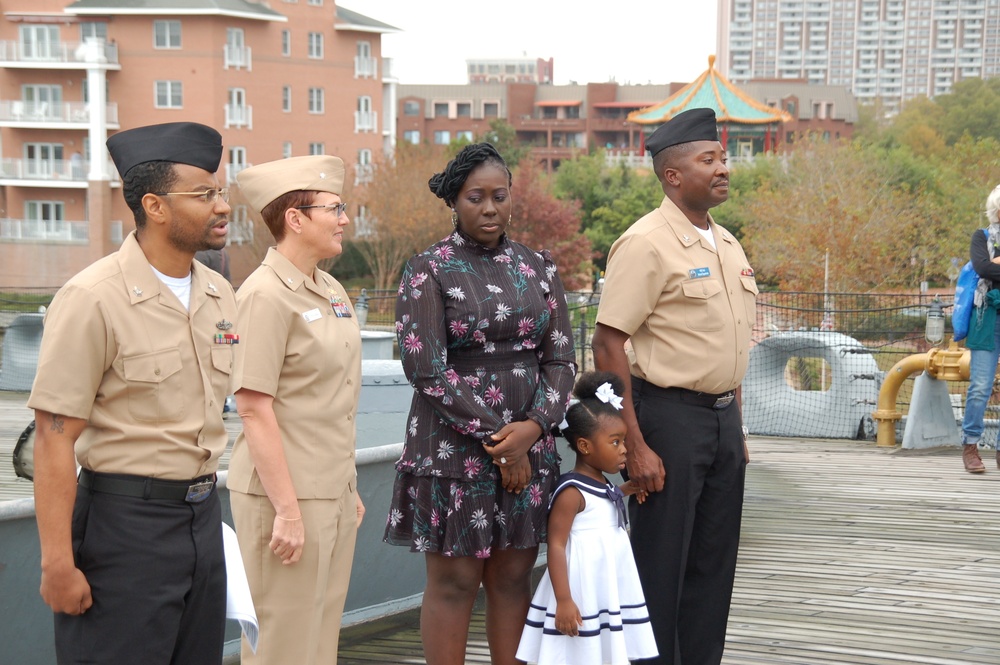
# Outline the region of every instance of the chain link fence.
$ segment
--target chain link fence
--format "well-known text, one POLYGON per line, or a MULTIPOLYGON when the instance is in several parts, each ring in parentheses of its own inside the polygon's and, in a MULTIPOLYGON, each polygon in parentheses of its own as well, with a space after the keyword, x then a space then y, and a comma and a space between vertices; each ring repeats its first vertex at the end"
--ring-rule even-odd
MULTIPOLYGON (((931 345, 923 338, 927 314, 937 296, 916 294, 886 294, 767 292, 758 295, 753 346, 772 346, 786 339, 799 339, 793 352, 768 356, 752 349, 750 362, 778 362, 780 366, 750 369, 781 376, 785 388, 804 398, 802 408, 791 408, 805 424, 815 416, 809 413, 811 397, 837 388, 836 357, 828 363, 825 349, 835 342, 851 347, 841 349, 841 355, 860 355, 874 362, 870 371, 853 372, 848 380, 866 383, 865 395, 877 394, 884 373, 905 357, 928 351, 931 345)), ((0 390, 29 390, 37 357, 41 313, 54 295, 51 290, 22 290, 15 292, 0 289, 0 339, 4 340, 0 372, 0 390)), ((567 300, 580 370, 594 369, 590 344, 601 294, 590 292, 567 292, 567 300)), ((393 332, 396 291, 350 290, 351 298, 366 329, 393 332)), ((967 382, 948 382, 956 417, 960 418, 967 382)), ((898 395, 897 408, 907 414, 914 379, 906 380, 898 395)), ((939 297, 950 337, 951 294, 939 297)), ((764 426, 765 431, 796 432, 795 423, 764 426)), ((877 405, 864 403, 861 407, 870 413, 877 405)), ((993 414, 998 410, 995 397, 989 408, 993 414)), ((871 435, 860 426, 856 435, 871 435)), ((870 396, 860 401, 874 401, 870 396)))

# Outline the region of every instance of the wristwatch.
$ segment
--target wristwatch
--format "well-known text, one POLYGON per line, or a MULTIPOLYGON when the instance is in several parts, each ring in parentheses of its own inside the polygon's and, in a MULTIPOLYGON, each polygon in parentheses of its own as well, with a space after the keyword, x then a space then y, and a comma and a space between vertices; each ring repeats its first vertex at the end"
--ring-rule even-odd
POLYGON ((742 429, 743 441, 746 442, 748 438, 749 434, 749 429, 745 425, 740 429, 742 429))

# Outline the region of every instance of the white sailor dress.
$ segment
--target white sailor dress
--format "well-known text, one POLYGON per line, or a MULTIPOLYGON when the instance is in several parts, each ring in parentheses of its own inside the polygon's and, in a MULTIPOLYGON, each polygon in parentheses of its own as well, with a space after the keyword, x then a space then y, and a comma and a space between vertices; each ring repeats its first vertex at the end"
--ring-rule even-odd
POLYGON ((543 576, 533 598, 517 653, 517 659, 541 665, 627 665, 632 660, 655 657, 657 650, 645 602, 625 525, 624 502, 620 490, 611 483, 603 484, 574 471, 561 476, 551 501, 568 486, 574 486, 582 493, 586 506, 575 518, 566 545, 566 553, 571 594, 584 621, 577 636, 565 636, 555 628, 556 601, 547 570, 543 576))

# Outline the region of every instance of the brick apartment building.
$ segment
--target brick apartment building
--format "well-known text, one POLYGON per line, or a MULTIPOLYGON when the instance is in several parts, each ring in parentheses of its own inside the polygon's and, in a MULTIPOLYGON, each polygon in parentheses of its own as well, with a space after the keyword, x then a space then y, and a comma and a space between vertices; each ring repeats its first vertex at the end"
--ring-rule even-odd
MULTIPOLYGON (((103 144, 108 135, 125 128, 172 121, 197 121, 220 130, 226 148, 218 176, 223 185, 235 186, 235 175, 248 165, 295 155, 330 153, 342 157, 353 175, 347 186, 370 177, 374 155, 394 147, 396 102, 389 63, 381 58, 381 35, 397 29, 333 4, 333 0, 207 0, 197 6, 185 0, 3 0, 0 21, 0 288, 56 287, 88 264, 114 250, 135 225, 121 195, 119 178, 103 144)), ((260 249, 254 246, 254 226, 238 190, 233 192, 230 243, 234 280, 238 281, 257 265, 260 249)))
MULTIPOLYGON (((398 85, 397 140, 402 142, 446 144, 457 139, 471 140, 487 131, 492 120, 502 118, 516 130, 518 141, 531 147, 531 156, 551 172, 563 161, 603 147, 610 161, 622 161, 634 166, 648 166, 650 162, 645 154, 643 133, 653 131, 656 126, 643 126, 626 120, 629 114, 659 104, 685 87, 681 82, 662 85, 622 85, 611 82, 580 85, 541 85, 530 83, 501 83, 454 85, 398 85)), ((857 105, 852 95, 841 86, 810 85, 800 81, 755 81, 741 86, 742 92, 762 104, 787 111, 794 118, 782 126, 780 141, 790 143, 803 133, 816 132, 829 139, 850 138, 857 115, 857 105)))

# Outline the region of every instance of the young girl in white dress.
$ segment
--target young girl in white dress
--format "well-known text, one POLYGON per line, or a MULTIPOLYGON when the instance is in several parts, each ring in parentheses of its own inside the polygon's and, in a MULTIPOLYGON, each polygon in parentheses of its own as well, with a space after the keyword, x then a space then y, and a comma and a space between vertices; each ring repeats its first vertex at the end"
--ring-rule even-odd
MULTIPOLYGON (((578 457, 573 471, 562 475, 552 497, 548 522, 548 566, 533 598, 517 653, 518 660, 541 665, 628 665, 630 660, 656 657, 657 650, 626 529, 624 495, 638 493, 634 483, 628 482, 618 489, 603 474, 615 474, 625 467, 625 424, 620 414, 623 388, 620 377, 606 372, 590 372, 580 375, 573 393, 579 401, 571 403, 560 429, 578 457)), ((637 499, 642 502, 645 497, 639 493, 637 499)))

